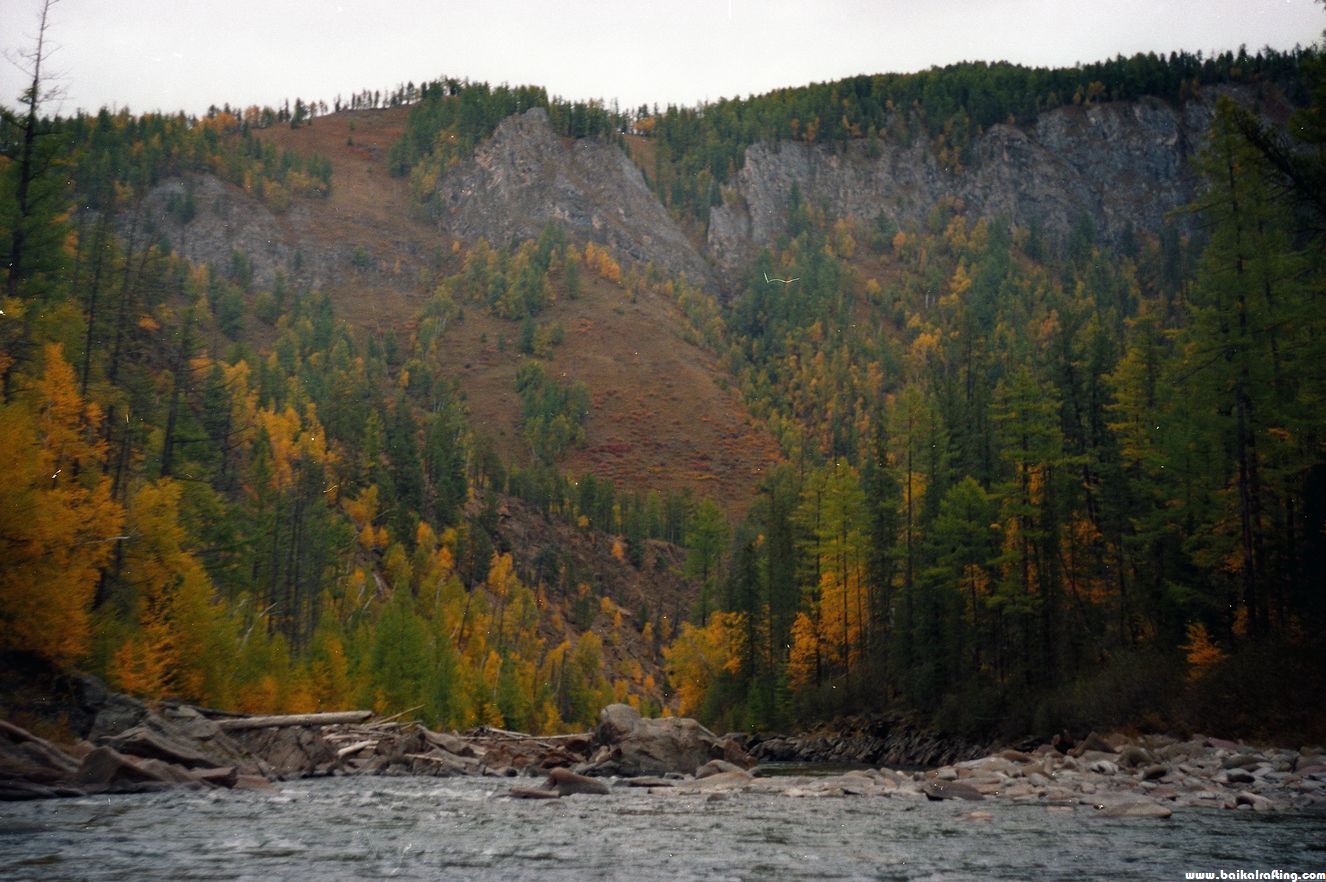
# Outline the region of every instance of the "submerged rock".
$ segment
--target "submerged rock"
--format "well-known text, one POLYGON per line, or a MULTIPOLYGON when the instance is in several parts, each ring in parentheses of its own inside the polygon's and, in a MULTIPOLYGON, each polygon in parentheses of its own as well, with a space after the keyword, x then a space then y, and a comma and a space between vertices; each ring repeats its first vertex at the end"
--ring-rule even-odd
POLYGON ((1150 800, 1138 800, 1110 804, 1103 807, 1099 813, 1102 817, 1123 818, 1170 818, 1174 812, 1169 807, 1150 800))

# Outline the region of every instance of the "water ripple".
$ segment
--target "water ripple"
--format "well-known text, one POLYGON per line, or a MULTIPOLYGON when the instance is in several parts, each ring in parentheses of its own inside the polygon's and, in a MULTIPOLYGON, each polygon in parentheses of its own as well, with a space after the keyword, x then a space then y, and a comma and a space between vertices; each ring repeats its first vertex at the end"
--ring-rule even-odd
POLYGON ((256 880, 316 879, 495 880, 525 879, 750 880, 783 879, 892 880, 1181 878, 1184 870, 1228 866, 1297 869, 1319 860, 1324 825, 1320 819, 1209 811, 1178 812, 1169 821, 1100 818, 1086 809, 1056 814, 1039 805, 985 802, 988 819, 972 820, 969 805, 876 798, 797 799, 762 793, 733 794, 724 801, 708 802, 705 795, 651 794, 619 787, 610 797, 575 797, 543 803, 504 799, 511 782, 476 779, 324 779, 287 783, 276 792, 181 792, 9 804, 0 825, 0 879, 74 878, 112 882, 148 878, 256 880))

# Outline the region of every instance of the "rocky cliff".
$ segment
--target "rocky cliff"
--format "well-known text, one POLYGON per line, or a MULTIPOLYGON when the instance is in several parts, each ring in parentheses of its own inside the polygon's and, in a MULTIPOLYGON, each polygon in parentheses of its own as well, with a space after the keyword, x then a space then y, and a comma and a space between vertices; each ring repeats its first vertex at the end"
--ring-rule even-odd
MULTIPOLYGON (((872 152, 862 140, 842 146, 796 142, 758 143, 747 149, 744 166, 724 192, 723 204, 712 209, 707 244, 715 263, 731 272, 784 232, 789 198, 795 185, 805 202, 825 209, 831 218, 850 217, 870 221, 882 213, 900 227, 922 223, 940 199, 959 200, 966 212, 982 217, 1005 216, 1016 226, 1038 226, 1050 239, 1062 239, 1078 216, 1087 216, 1104 240, 1117 245, 1130 229, 1155 234, 1168 213, 1194 200, 1198 181, 1189 161, 1207 135, 1219 90, 1209 90, 1178 108, 1156 99, 1061 108, 1042 114, 1032 126, 994 125, 976 137, 964 169, 944 165, 929 141, 919 138, 907 145, 882 141, 872 152)), ((1252 94, 1234 93, 1243 102, 1252 102, 1252 94)))
MULTIPOLYGON (((211 264, 223 269, 229 265, 232 253, 240 252, 252 263, 256 282, 270 287, 278 268, 291 278, 300 267, 313 285, 325 284, 335 263, 334 256, 312 242, 305 241, 258 199, 211 175, 194 175, 187 178, 168 178, 155 187, 143 198, 141 216, 126 212, 117 221, 126 239, 135 224, 169 243, 174 250, 199 264, 211 264), (188 191, 196 208, 191 216, 183 217, 171 207, 186 197, 188 191)), ((291 210, 302 216, 308 213, 309 207, 301 202, 291 210)))
POLYGON ((590 140, 562 141, 551 128, 545 109, 537 108, 505 119, 490 138, 477 148, 472 159, 449 171, 439 185, 442 228, 453 236, 471 240, 481 236, 494 244, 536 237, 548 221, 560 222, 572 236, 605 244, 638 263, 652 262, 674 274, 685 273, 690 280, 708 284, 713 275, 698 251, 686 238, 646 185, 641 173, 620 148, 590 140))
POLYGON ((495 245, 537 237, 548 221, 561 223, 573 237, 606 245, 626 259, 659 266, 716 290, 718 276, 735 271, 784 232, 789 198, 795 187, 806 202, 830 214, 870 222, 882 213, 901 229, 923 223, 940 200, 950 200, 971 216, 1006 216, 1016 227, 1038 227, 1049 240, 1062 240, 1079 217, 1087 217, 1105 242, 1118 245, 1131 231, 1155 234, 1169 214, 1194 200, 1199 182, 1190 160, 1206 138, 1219 94, 1230 94, 1272 122, 1283 121, 1289 110, 1273 96, 1244 86, 1207 89, 1179 107, 1157 99, 1065 107, 1046 112, 1029 126, 993 125, 974 138, 960 168, 944 162, 930 139, 833 144, 757 143, 747 149, 741 170, 723 189, 723 203, 712 209, 704 248, 692 243, 649 189, 639 169, 618 146, 558 137, 541 107, 507 118, 467 161, 449 170, 439 184, 437 225, 418 222, 404 181, 383 175, 377 156, 360 145, 371 135, 384 145, 399 135, 401 119, 346 113, 320 121, 316 130, 270 132, 285 147, 322 150, 336 167, 331 199, 295 201, 280 215, 238 188, 208 176, 164 181, 144 201, 145 220, 178 250, 197 261, 226 265, 234 249, 250 258, 259 285, 268 285, 279 267, 293 283, 309 287, 336 286, 352 276, 359 287, 399 285, 383 273, 413 280, 415 268, 449 236, 471 242, 482 236, 495 245), (197 214, 184 223, 171 208, 183 195, 191 187, 197 214))

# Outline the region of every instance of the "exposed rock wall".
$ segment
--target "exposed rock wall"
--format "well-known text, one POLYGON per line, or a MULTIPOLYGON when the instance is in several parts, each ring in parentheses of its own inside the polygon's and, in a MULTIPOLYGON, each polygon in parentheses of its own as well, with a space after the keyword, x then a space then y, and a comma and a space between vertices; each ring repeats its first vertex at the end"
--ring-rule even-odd
MULTIPOLYGON (((541 107, 505 119, 468 160, 449 170, 438 185, 438 228, 467 242, 483 236, 496 245, 537 237, 548 221, 560 222, 575 238, 606 245, 624 259, 654 264, 711 288, 785 231, 788 200, 795 186, 808 204, 825 208, 831 218, 852 217, 868 222, 882 213, 900 227, 924 223, 938 201, 953 200, 971 217, 1003 216, 1019 227, 1038 227, 1048 240, 1064 240, 1077 217, 1088 217, 1103 240, 1118 245, 1130 231, 1155 234, 1171 213, 1196 199, 1199 180, 1190 162, 1208 134, 1217 98, 1226 93, 1272 122, 1282 122, 1288 109, 1273 95, 1233 86, 1207 89, 1178 107, 1154 98, 1046 111, 1030 126, 993 125, 974 139, 962 169, 945 164, 929 139, 920 136, 909 143, 852 141, 845 144, 757 143, 747 149, 742 168, 723 191, 723 204, 712 208, 705 247, 693 245, 648 187, 640 171, 617 145, 558 137, 541 107)), ((243 190, 208 176, 163 181, 145 198, 137 235, 164 236, 178 250, 198 262, 227 266, 232 251, 241 251, 252 261, 258 285, 270 285, 278 267, 294 285, 317 288, 358 270, 350 243, 374 239, 362 227, 376 223, 368 217, 334 235, 323 221, 343 209, 330 202, 298 199, 280 216, 243 190), (170 210, 190 187, 197 214, 186 224, 170 210)), ((430 231, 422 226, 409 241, 384 241, 378 250, 417 260, 428 246, 430 231)), ((381 200, 402 199, 402 189, 380 191, 381 200)), ((117 224, 126 236, 133 220, 123 214, 117 224)), ((1191 227, 1192 219, 1178 215, 1179 225, 1191 227)))
POLYGON ((229 267, 233 252, 242 253, 252 265, 255 282, 262 287, 271 286, 279 269, 291 283, 316 289, 351 269, 351 248, 324 242, 307 233, 310 213, 327 208, 317 201, 296 200, 284 217, 273 213, 261 200, 210 174, 168 178, 151 189, 143 200, 140 215, 125 211, 116 220, 121 235, 127 240, 132 233, 141 242, 146 235, 154 242, 164 238, 174 251, 199 264, 211 264, 223 270, 229 267), (185 196, 191 190, 196 212, 185 222, 171 207, 185 196))
POLYGON ((653 262, 674 274, 685 273, 690 280, 705 283, 713 280, 709 267, 646 185, 641 172, 617 146, 581 139, 567 144, 553 132, 545 109, 536 108, 504 120, 468 161, 449 171, 439 185, 442 228, 463 240, 484 237, 494 244, 537 237, 548 221, 559 221, 572 235, 603 244, 640 263, 653 262))
POLYGON ((882 213, 900 227, 924 222, 934 205, 944 198, 960 200, 965 211, 979 217, 1005 216, 1016 226, 1037 226, 1051 239, 1063 239, 1077 217, 1086 215, 1108 243, 1119 244, 1128 229, 1155 234, 1167 214, 1195 199, 1198 179, 1189 162, 1209 131, 1217 96, 1226 92, 1249 104, 1252 93, 1228 89, 1207 91, 1178 108, 1156 99, 1062 108, 1042 114, 1030 128, 995 124, 974 140, 966 169, 947 168, 925 138, 906 145, 881 141, 872 157, 865 142, 855 141, 842 146, 796 142, 758 143, 747 149, 744 166, 724 192, 723 204, 712 209, 707 244, 715 262, 725 270, 733 270, 785 231, 787 203, 795 184, 806 203, 825 208, 831 218, 852 217, 869 221, 882 213))

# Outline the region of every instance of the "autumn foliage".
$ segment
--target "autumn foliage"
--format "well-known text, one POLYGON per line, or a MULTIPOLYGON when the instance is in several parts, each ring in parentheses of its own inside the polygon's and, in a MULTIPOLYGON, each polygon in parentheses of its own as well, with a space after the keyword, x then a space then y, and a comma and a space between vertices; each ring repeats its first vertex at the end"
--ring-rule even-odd
POLYGON ((0 559, 0 648, 34 653, 59 665, 76 661, 87 651, 90 637, 90 609, 102 569, 111 558, 124 520, 123 508, 111 498, 111 479, 103 473, 107 447, 100 439, 102 416, 99 408, 79 396, 75 376, 58 343, 43 348, 39 375, 32 377, 29 391, 0 406, 0 475, 0 559))

